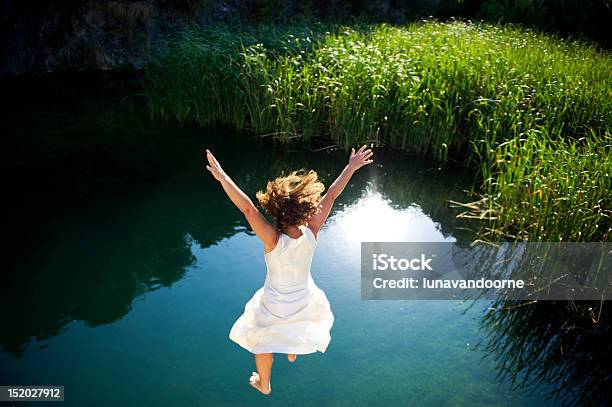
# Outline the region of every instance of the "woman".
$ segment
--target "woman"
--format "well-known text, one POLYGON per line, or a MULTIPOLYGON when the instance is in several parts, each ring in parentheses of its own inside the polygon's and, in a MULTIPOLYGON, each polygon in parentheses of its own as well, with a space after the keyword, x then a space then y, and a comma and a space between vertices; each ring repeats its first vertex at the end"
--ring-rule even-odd
POLYGON ((264 244, 264 257, 267 268, 266 282, 246 304, 244 312, 233 325, 229 338, 254 354, 257 372, 252 373, 249 383, 263 394, 269 394, 271 390, 270 379, 274 353, 286 354, 289 361, 294 362, 298 356, 326 350, 331 338, 329 333, 334 320, 329 303, 323 291, 316 286, 310 273, 310 267, 317 241, 316 237, 327 218, 335 201, 358 169, 372 162, 373 152, 364 145, 356 152, 352 149, 348 164, 322 197, 324 186, 318 181, 316 171, 295 171, 288 175, 268 182, 266 192, 257 192, 257 199, 274 224, 269 223, 252 202, 233 182, 210 151, 206 150, 208 164, 206 168, 220 183, 230 199, 241 211, 255 233, 264 244))

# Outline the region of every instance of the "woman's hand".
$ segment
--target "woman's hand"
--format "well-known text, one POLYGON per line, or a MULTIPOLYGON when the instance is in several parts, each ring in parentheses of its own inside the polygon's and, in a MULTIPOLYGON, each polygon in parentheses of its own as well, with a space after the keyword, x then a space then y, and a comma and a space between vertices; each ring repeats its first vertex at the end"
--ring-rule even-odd
POLYGON ((347 185, 355 171, 364 166, 373 162, 372 158, 373 152, 364 145, 356 152, 353 148, 347 165, 335 181, 331 185, 321 200, 319 207, 319 212, 311 217, 308 221, 309 226, 316 236, 318 232, 325 222, 330 213, 332 207, 335 201, 347 185))
POLYGON ((216 180, 220 181, 224 180, 227 176, 223 170, 219 163, 210 151, 206 148, 206 157, 208 161, 209 165, 206 166, 206 169, 211 172, 213 176, 216 180))
POLYGON ((354 148, 351 149, 351 154, 349 160, 348 166, 354 171, 355 171, 364 166, 373 162, 374 161, 370 158, 374 155, 371 149, 366 149, 367 145, 363 145, 356 153, 354 148))

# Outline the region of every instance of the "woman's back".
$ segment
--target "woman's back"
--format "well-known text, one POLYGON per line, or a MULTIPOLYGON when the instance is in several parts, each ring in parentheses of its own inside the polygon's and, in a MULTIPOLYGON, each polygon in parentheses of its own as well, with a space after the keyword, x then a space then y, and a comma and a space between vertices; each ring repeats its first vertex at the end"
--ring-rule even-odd
POLYGON ((276 247, 271 251, 264 255, 267 269, 266 285, 280 293, 289 292, 293 292, 300 289, 305 289, 311 281, 310 272, 312 260, 316 246, 316 240, 310 228, 303 226, 298 226, 303 235, 295 239, 283 233, 280 234, 276 247))

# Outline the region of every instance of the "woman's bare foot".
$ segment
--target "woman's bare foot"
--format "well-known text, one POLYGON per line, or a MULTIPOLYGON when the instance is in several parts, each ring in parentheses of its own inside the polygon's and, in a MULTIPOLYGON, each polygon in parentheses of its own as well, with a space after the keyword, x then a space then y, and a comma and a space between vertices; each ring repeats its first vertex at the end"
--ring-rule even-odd
POLYGON ((271 384, 268 385, 268 389, 264 389, 260 381, 260 378, 257 372, 252 372, 252 374, 249 380, 249 384, 253 387, 255 388, 265 395, 269 395, 271 392, 271 384))
POLYGON ((297 355, 293 354, 287 354, 287 357, 288 361, 292 363, 296 361, 297 357, 297 355))

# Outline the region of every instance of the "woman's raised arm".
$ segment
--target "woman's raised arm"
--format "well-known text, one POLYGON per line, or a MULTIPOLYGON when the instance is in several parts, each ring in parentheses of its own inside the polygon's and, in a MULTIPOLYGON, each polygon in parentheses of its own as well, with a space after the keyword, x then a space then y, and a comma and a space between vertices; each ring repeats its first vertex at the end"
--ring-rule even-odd
POLYGON ((212 173, 214 178, 220 182, 224 190, 230 199, 238 209, 242 212, 255 234, 261 239, 264 244, 266 253, 271 250, 276 246, 279 235, 278 231, 271 225, 259 211, 248 196, 243 192, 223 170, 219 163, 210 151, 206 149, 206 157, 209 164, 205 168, 212 173))
POLYGON ((331 185, 321 200, 318 213, 312 216, 308 221, 309 226, 315 236, 323 225, 328 217, 334 202, 344 189, 355 172, 362 167, 373 162, 371 158, 373 154, 372 150, 366 148, 364 144, 357 152, 352 148, 348 163, 335 181, 331 185))

